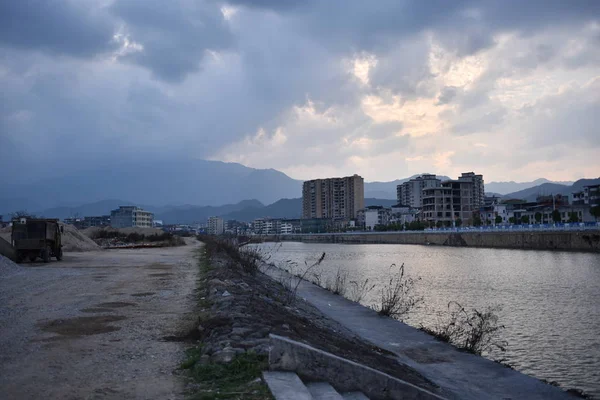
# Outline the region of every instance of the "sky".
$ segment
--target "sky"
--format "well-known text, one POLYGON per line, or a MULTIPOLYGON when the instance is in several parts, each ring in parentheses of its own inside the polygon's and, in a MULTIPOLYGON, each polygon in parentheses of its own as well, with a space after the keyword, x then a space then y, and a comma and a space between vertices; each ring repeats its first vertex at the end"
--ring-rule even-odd
POLYGON ((417 1, 387 0, 256 0, 208 1, 192 0, 21 0, 0 2, 0 168, 15 177, 45 176, 104 166, 119 160, 191 158, 237 162, 254 168, 275 168, 297 179, 360 174, 368 181, 388 181, 428 171, 454 177, 467 170, 483 174, 486 181, 525 181, 543 177, 557 181, 600 176, 600 1, 574 0, 439 0, 417 1))

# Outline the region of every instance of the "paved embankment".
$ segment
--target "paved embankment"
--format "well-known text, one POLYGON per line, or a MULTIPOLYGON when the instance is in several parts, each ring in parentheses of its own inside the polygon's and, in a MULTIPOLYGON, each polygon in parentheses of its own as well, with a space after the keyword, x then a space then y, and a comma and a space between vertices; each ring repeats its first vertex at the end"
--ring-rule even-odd
POLYGON ((198 268, 193 250, 202 244, 190 239, 188 246, 156 249, 101 251, 82 253, 66 253, 63 261, 46 264, 23 264, 18 272, 0 277, 0 399, 184 399, 183 379, 173 374, 184 356, 184 343, 163 340, 164 336, 177 335, 194 325, 198 268))
MULTIPOLYGON (((325 315, 369 342, 379 347, 392 352, 397 355, 399 362, 415 370, 442 388, 445 396, 451 398, 464 399, 572 399, 573 397, 560 389, 481 357, 460 351, 448 344, 438 341, 431 336, 394 319, 379 316, 375 311, 327 291, 311 283, 304 281, 299 285, 297 294, 325 315)), ((277 269, 272 269, 266 272, 275 279, 280 279, 288 274, 277 269)))
POLYGON ((365 233, 309 234, 297 234, 266 237, 267 240, 296 241, 314 243, 378 244, 407 244, 438 245, 470 247, 504 248, 546 250, 586 251, 600 252, 600 230, 587 230, 585 231, 540 231, 486 232, 480 231, 464 232, 401 232, 365 233))

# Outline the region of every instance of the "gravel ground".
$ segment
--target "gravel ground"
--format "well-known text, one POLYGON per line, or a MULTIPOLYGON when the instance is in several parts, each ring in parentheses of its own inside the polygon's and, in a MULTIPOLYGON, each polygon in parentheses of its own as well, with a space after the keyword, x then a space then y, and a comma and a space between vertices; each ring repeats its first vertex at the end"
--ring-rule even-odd
POLYGON ((64 261, 47 264, 24 264, 21 268, 0 257, 0 399, 177 399, 184 398, 184 380, 176 370, 184 355, 185 343, 164 340, 163 337, 178 336, 195 326, 196 286, 198 269, 193 250, 201 245, 193 239, 188 239, 188 246, 169 248, 73 253, 66 253, 64 261))

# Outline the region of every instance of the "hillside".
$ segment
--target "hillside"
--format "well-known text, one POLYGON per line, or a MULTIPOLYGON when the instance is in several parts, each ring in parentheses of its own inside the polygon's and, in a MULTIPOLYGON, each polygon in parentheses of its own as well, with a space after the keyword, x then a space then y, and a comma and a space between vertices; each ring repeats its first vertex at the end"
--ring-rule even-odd
POLYGON ((507 194, 502 197, 506 198, 521 199, 529 201, 535 201, 538 195, 553 195, 560 194, 570 196, 573 192, 577 192, 582 190, 584 186, 598 184, 600 183, 600 178, 595 179, 581 179, 575 182, 571 185, 564 185, 553 183, 544 183, 530 188, 507 194))
POLYGON ((486 193, 489 192, 500 193, 498 194, 504 195, 520 191, 539 186, 545 183, 553 183, 561 185, 569 186, 574 183, 571 181, 551 181, 544 178, 540 178, 533 181, 527 182, 517 182, 513 181, 505 182, 486 182, 485 187, 486 193))
MULTIPOLYGON (((90 170, 78 169, 70 175, 30 183, 0 182, 2 189, 0 196, 0 211, 6 213, 23 209, 30 211, 40 210, 100 202, 110 199, 126 199, 133 204, 173 205, 196 204, 218 206, 225 204, 234 204, 246 199, 256 199, 265 204, 273 203, 279 199, 297 197, 301 195, 302 182, 273 169, 256 169, 246 167, 240 164, 215 161, 187 159, 171 159, 167 160, 149 160, 142 162, 124 162, 108 165, 90 170), (14 199, 35 199, 35 204, 29 204, 14 199)), ((68 210, 54 210, 62 214, 68 210)))

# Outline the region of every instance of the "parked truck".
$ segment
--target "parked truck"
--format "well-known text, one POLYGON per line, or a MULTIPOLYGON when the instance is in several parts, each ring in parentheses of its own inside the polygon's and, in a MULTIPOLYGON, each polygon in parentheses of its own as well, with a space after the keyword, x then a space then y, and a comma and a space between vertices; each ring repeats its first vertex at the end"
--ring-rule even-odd
POLYGON ((45 262, 49 262, 52 256, 61 261, 63 256, 62 245, 62 239, 63 227, 59 225, 58 219, 47 219, 31 218, 21 217, 12 220, 12 230, 11 241, 16 253, 16 261, 21 262, 28 258, 32 263, 39 257, 45 262))

